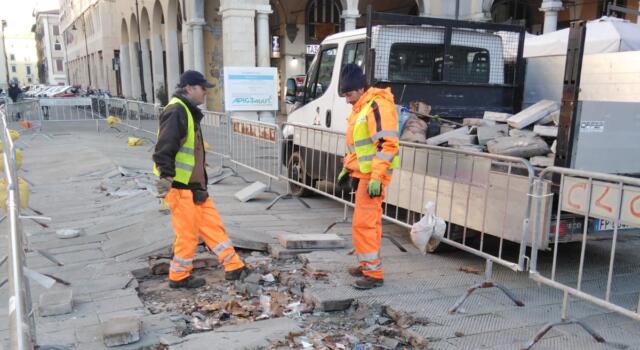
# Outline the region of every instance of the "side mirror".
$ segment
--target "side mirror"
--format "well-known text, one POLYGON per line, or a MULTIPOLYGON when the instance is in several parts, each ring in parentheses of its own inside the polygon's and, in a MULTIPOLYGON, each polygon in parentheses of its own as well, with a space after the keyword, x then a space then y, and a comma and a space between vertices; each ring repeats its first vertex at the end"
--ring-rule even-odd
POLYGON ((294 78, 288 78, 286 82, 286 96, 296 96, 296 90, 297 86, 296 82, 294 78))

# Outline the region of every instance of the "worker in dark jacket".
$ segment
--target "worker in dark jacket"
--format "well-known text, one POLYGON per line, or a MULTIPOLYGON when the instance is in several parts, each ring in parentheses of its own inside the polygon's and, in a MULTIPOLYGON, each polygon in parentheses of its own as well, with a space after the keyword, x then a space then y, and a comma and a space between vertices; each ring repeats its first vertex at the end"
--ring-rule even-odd
POLYGON ((213 87, 201 73, 189 70, 183 73, 177 90, 159 118, 159 127, 158 138, 153 156, 154 172, 159 178, 156 183, 159 198, 164 198, 171 211, 173 228, 175 235, 173 259, 170 264, 169 279, 171 288, 196 288, 205 284, 204 279, 191 277, 192 266, 198 243, 198 238, 202 237, 205 243, 218 257, 225 270, 225 279, 230 280, 238 280, 246 274, 245 265, 236 252, 225 230, 220 216, 207 192, 207 174, 205 168, 205 152, 200 123, 204 115, 197 106, 204 103, 207 89, 213 87))

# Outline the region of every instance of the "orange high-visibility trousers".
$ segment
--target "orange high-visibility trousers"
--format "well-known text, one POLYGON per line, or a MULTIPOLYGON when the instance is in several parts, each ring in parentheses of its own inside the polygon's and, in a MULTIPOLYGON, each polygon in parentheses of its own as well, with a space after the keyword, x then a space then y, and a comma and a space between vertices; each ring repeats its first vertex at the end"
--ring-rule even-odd
POLYGON ((193 267, 193 261, 198 243, 198 238, 202 237, 206 245, 217 255, 218 259, 224 266, 224 271, 230 271, 242 268, 244 264, 234 249, 224 228, 222 220, 210 196, 205 202, 196 205, 193 201, 192 190, 171 188, 165 199, 170 208, 175 237, 174 246, 174 256, 170 264, 169 279, 173 281, 178 281, 188 277, 193 267))
POLYGON ((384 200, 384 188, 380 197, 370 197, 367 190, 368 188, 369 179, 361 178, 359 181, 356 193, 352 227, 352 237, 356 255, 360 266, 364 275, 374 278, 383 279, 383 271, 380 253, 382 234, 382 204, 384 200))

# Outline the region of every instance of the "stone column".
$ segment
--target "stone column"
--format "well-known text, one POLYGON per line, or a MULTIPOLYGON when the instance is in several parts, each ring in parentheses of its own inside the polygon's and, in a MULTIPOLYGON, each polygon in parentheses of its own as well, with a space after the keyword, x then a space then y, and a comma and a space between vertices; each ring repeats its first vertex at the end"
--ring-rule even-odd
POLYGON ((163 54, 163 50, 160 33, 154 33, 151 37, 152 60, 153 82, 154 82, 153 91, 154 101, 156 94, 157 90, 162 86, 166 84, 164 77, 163 54))
POLYGON ((129 42, 130 64, 130 70, 131 92, 131 97, 136 98, 134 99, 139 99, 141 93, 139 71, 138 57, 137 42, 129 42))
POLYGON ((125 44, 121 44, 120 51, 119 62, 120 60, 120 71, 122 90, 122 94, 126 97, 131 97, 131 78, 130 61, 129 44, 127 43, 125 44))
POLYGON ((353 10, 347 9, 343 10, 341 17, 344 19, 344 31, 347 31, 356 29, 356 21, 360 16, 360 15, 357 9, 353 10))
POLYGON ((179 81, 179 52, 178 43, 177 28, 172 28, 171 27, 165 17, 165 35, 167 75, 167 89, 169 96, 174 91, 179 81))
POLYGON ((256 27, 257 33, 256 37, 257 43, 257 66, 264 67, 270 66, 270 50, 269 15, 273 12, 268 4, 267 6, 262 6, 257 9, 256 27))
POLYGON ((151 75, 152 77, 152 70, 150 57, 149 50, 149 43, 148 39, 143 39, 141 43, 143 74, 144 82, 146 98, 147 102, 153 102, 154 98, 152 82, 151 75))
POLYGON ((543 33, 545 34, 551 32, 556 31, 557 28, 558 14, 559 11, 563 10, 562 1, 556 0, 544 0, 541 5, 539 10, 545 12, 544 24, 543 33))
POLYGON ((203 0, 194 0, 191 5, 192 11, 191 22, 193 54, 193 67, 195 70, 205 74, 204 46, 203 29, 206 24, 204 17, 204 4, 203 0))
MULTIPOLYGON (((243 66, 256 67, 256 62, 255 24, 254 21, 256 9, 255 1, 249 0, 220 0, 220 13, 222 17, 223 66, 243 66)), ((234 112, 234 115, 242 116, 251 119, 258 119, 257 113, 253 112, 234 112)))
MULTIPOLYGON (((262 67, 270 67, 270 44, 269 15, 273 12, 269 5, 258 6, 257 13, 256 24, 257 36, 257 66, 262 67)), ((272 111, 260 111, 258 114, 260 121, 271 122, 275 122, 275 118, 272 111)))

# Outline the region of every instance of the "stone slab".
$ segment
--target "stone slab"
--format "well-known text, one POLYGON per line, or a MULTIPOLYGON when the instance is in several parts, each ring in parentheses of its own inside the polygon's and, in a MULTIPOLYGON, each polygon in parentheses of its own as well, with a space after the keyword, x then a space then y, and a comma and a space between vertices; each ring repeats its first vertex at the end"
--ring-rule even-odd
POLYGON ((266 184, 259 181, 257 181, 237 192, 236 191, 235 198, 242 202, 246 202, 254 198, 265 191, 267 188, 266 184))
POLYGON ((457 136, 448 140, 448 146, 461 146, 472 145, 477 144, 477 136, 475 135, 457 135, 457 136))
POLYGON ((508 136, 509 129, 508 125, 504 124, 492 126, 482 126, 477 128, 477 132, 478 144, 482 146, 486 145, 490 141, 499 137, 508 136))
POLYGON ((544 118, 548 115, 558 110, 559 110, 559 105, 555 101, 547 100, 542 100, 523 110, 509 118, 507 121, 509 125, 514 128, 521 129, 535 123, 544 118))
POLYGON ((469 134, 469 126, 463 126, 463 127, 449 131, 433 137, 427 139, 427 144, 432 145, 439 145, 448 142, 449 139, 454 138, 460 135, 465 135, 469 134))
POLYGON ((277 238, 283 247, 289 249, 306 249, 329 248, 340 248, 344 247, 344 240, 335 234, 279 234, 277 238))
POLYGON ((273 340, 285 340, 290 333, 302 332, 302 329, 295 320, 284 317, 253 322, 248 324, 238 325, 224 326, 210 332, 192 334, 184 338, 182 343, 168 346, 170 350, 215 349, 259 349, 271 347, 273 340))
POLYGON ((557 126, 553 126, 535 125, 533 131, 536 134, 545 137, 557 137, 558 132, 558 128, 557 126))
POLYGON ((540 156, 535 156, 530 158, 530 161, 531 165, 541 167, 546 167, 553 166, 555 161, 555 154, 554 157, 540 156))
POLYGON ((65 289, 53 290, 48 291, 40 295, 39 300, 39 314, 44 317, 61 315, 70 313, 73 309, 73 294, 72 289, 66 287, 65 289))
POLYGON ((537 122, 537 124, 543 125, 552 123, 557 126, 558 124, 559 126, 560 109, 556 111, 551 113, 537 122))
POLYGON ((509 136, 516 137, 532 137, 536 135, 533 131, 524 129, 525 130, 517 129, 510 129, 509 132, 509 136))
POLYGON ((466 126, 492 126, 496 125, 496 121, 480 118, 464 118, 463 121, 463 125, 466 126))
POLYGON ((268 249, 268 243, 276 243, 276 240, 259 232, 242 227, 243 225, 226 225, 227 234, 233 243, 234 247, 239 248, 258 251, 262 251, 266 252, 268 249))
POLYGON ((348 309, 355 299, 344 294, 338 293, 326 293, 326 290, 306 287, 304 291, 304 301, 315 306, 315 310, 325 312, 340 311, 348 309))
POLYGON ((488 111, 484 111, 483 119, 499 122, 506 122, 512 115, 513 114, 505 113, 488 111))
POLYGON ((140 340, 141 324, 140 318, 136 316, 128 316, 124 317, 119 317, 111 319, 101 324, 104 344, 108 347, 114 347, 134 343, 140 340))
POLYGON ((557 144, 557 140, 553 140, 555 141, 553 142, 550 148, 551 152, 555 154, 556 152, 557 144))
POLYGON ((272 258, 277 259, 283 259, 281 260, 297 258, 299 254, 305 254, 313 251, 313 249, 288 249, 279 244, 268 244, 268 251, 272 258))

